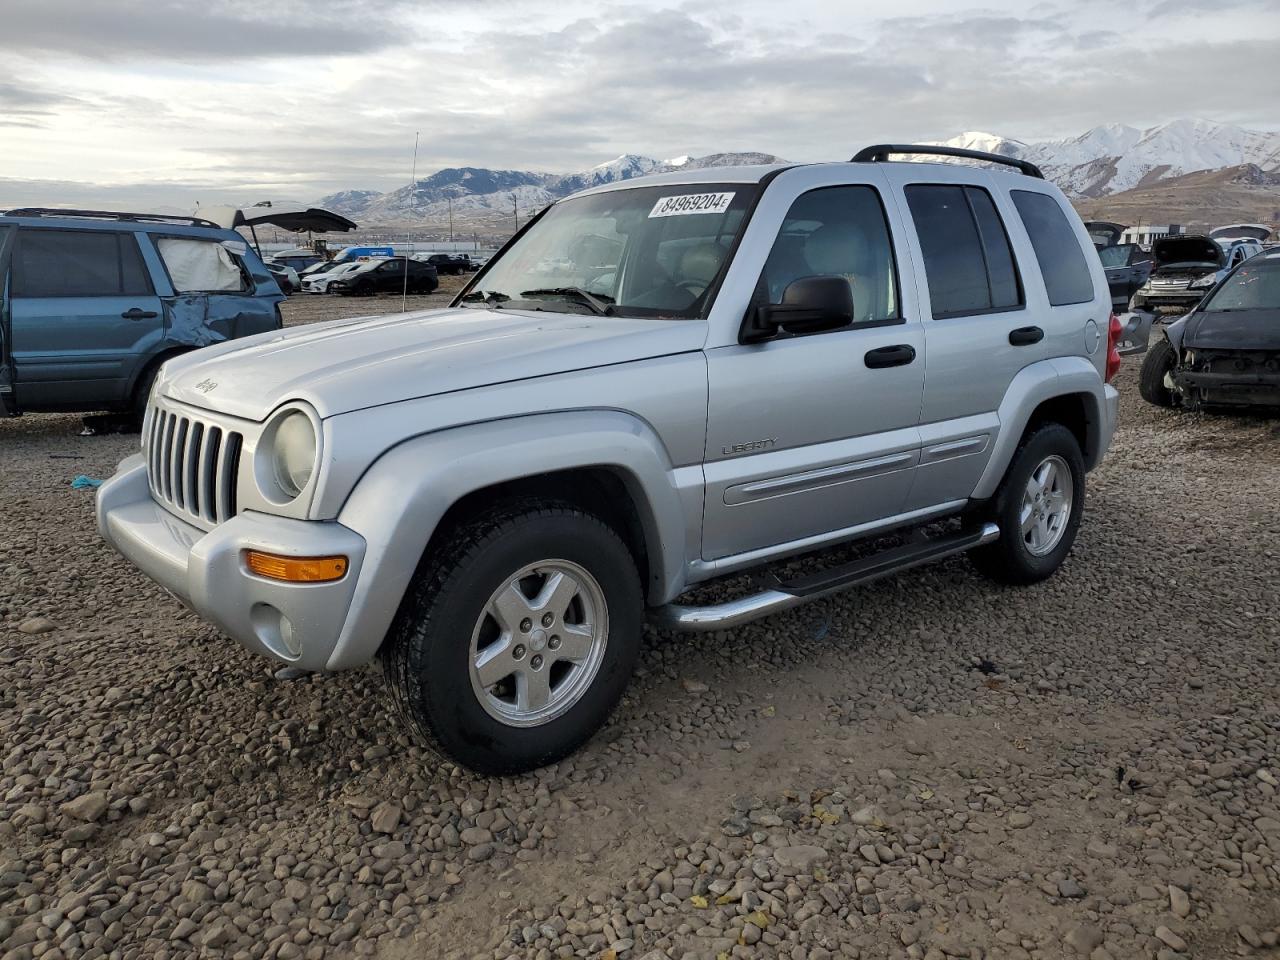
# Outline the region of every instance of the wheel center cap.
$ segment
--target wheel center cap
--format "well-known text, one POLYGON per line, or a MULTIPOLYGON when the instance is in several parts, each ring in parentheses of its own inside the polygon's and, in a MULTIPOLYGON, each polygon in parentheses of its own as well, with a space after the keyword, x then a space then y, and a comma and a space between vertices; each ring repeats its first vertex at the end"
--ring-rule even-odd
POLYGON ((545 649, 548 637, 546 631, 540 628, 534 630, 531 634, 529 640, 529 645, 532 650, 536 652, 540 652, 545 649))

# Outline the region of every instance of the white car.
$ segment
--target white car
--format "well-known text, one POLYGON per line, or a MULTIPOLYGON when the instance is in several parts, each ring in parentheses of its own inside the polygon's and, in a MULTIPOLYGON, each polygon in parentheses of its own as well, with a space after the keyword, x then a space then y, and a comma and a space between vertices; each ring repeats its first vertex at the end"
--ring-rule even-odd
POLYGON ((304 278, 302 288, 305 293, 324 294, 329 292, 329 286, 331 282, 357 270, 373 261, 358 260, 337 265, 326 271, 313 273, 304 278))

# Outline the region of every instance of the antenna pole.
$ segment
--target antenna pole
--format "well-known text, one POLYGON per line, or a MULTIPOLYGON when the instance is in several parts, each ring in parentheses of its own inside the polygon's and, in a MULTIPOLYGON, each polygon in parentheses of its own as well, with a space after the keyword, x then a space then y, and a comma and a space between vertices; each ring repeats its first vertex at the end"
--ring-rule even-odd
MULTIPOLYGON (((406 229, 406 247, 402 296, 402 312, 407 312, 407 291, 409 272, 409 255, 408 250, 412 245, 411 236, 412 226, 406 229)), ((410 197, 411 211, 416 204, 416 161, 418 152, 419 132, 415 131, 415 141, 414 145, 410 186, 411 190, 410 197)))

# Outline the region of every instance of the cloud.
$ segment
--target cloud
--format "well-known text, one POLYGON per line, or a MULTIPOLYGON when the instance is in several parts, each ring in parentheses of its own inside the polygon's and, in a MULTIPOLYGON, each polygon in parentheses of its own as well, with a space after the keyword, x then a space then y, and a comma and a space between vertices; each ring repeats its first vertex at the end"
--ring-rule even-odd
POLYGON ((61 54, 110 61, 132 60, 140 55, 165 60, 228 62, 258 58, 301 58, 325 55, 365 53, 403 42, 405 23, 401 13, 409 7, 409 0, 385 0, 376 4, 347 0, 341 3, 282 0, 260 3, 241 0, 88 0, 45 0, 15 5, 5 11, 0 36, 0 50, 26 54, 61 54))
POLYGON ((1024 140, 1071 136, 1104 122, 1147 126, 1179 116, 1204 116, 1246 125, 1276 125, 1267 85, 1206 80, 1239 74, 1240 64, 1269 63, 1280 35, 1280 23, 1244 7, 1214 20, 1211 32, 1187 15, 1157 26, 1142 3, 1130 9, 1096 2, 988 0, 994 8, 967 11, 933 0, 934 10, 880 19, 837 0, 811 3, 784 17, 767 0, 656 0, 646 4, 609 0, 591 9, 536 0, 404 7, 325 3, 165 0, 152 6, 133 0, 106 12, 85 0, 43 0, 40 13, 8 14, 0 45, 28 57, 47 43, 70 70, 42 64, 58 85, 26 73, 9 111, 0 85, 0 114, 24 125, 7 130, 7 175, 135 185, 157 182, 157 191, 238 191, 241 199, 283 196, 306 200, 343 188, 391 189, 408 181, 414 133, 420 131, 419 175, 449 165, 570 172, 630 151, 659 157, 757 149, 799 161, 845 159, 865 143, 944 138, 964 130, 983 129, 1024 140))

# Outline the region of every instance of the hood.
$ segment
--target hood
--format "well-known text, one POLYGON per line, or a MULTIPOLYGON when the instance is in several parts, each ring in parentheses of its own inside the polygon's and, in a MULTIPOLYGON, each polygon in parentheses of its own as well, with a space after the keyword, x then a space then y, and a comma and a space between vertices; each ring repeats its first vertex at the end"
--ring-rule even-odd
POLYGON ((1207 268, 1218 269, 1225 263, 1225 256, 1220 246, 1213 240, 1205 236, 1187 235, 1175 235, 1157 239, 1153 242, 1152 253, 1155 266, 1157 270, 1173 265, 1203 265, 1207 268))
POLYGON ((1108 221, 1091 221, 1083 222, 1087 232, 1096 246, 1102 247, 1118 245, 1121 236, 1127 228, 1125 225, 1108 221))
POLYGON ((1280 308, 1198 312, 1189 318, 1181 341, 1185 348, 1206 349, 1280 351, 1280 308))
POLYGON ((708 331, 705 321, 678 321, 470 308, 455 308, 327 322, 277 331, 207 347, 167 362, 157 387, 166 397, 259 422, 284 401, 304 400, 324 418, 362 408, 494 384, 640 360, 702 349, 708 331))

